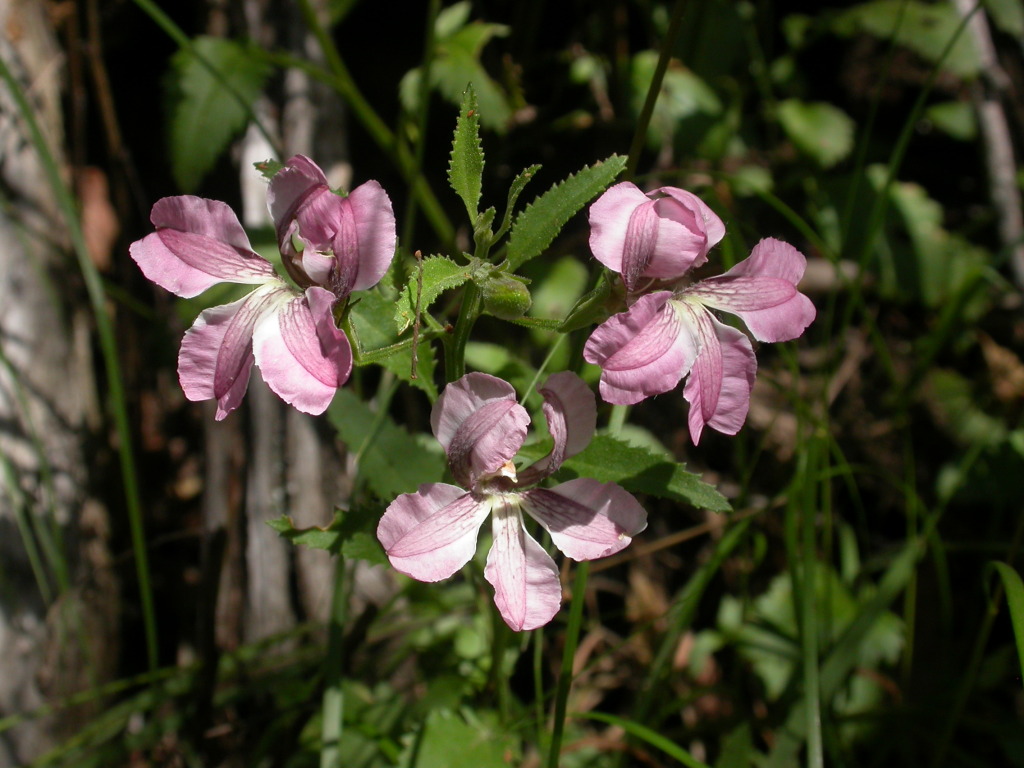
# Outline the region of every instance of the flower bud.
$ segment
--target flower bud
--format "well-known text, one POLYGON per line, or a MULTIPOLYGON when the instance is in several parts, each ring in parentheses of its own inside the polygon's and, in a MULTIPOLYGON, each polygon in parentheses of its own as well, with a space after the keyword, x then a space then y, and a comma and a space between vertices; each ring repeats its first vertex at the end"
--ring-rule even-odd
POLYGON ((529 309, 532 303, 532 299, 529 291, 523 283, 511 276, 502 274, 496 274, 487 279, 482 288, 484 309, 486 313, 505 320, 512 320, 522 317, 529 309))

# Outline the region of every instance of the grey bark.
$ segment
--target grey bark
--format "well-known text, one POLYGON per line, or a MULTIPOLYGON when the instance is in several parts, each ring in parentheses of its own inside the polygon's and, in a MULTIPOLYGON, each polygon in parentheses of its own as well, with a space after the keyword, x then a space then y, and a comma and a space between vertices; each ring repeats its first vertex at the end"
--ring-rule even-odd
MULTIPOLYGON (((85 495, 87 468, 82 446, 87 426, 97 419, 97 400, 88 343, 90 326, 83 299, 67 276, 76 271, 66 246, 66 229, 29 134, 6 85, 0 84, 0 311, 0 717, 31 711, 111 677, 117 653, 118 590, 108 550, 109 529, 106 509, 85 495)), ((29 98, 52 151, 59 157, 63 144, 60 94, 63 60, 41 2, 0 0, 0 55, 29 98)), ((68 735, 89 712, 81 709, 44 717, 32 717, 0 735, 0 766, 24 765, 68 735)))

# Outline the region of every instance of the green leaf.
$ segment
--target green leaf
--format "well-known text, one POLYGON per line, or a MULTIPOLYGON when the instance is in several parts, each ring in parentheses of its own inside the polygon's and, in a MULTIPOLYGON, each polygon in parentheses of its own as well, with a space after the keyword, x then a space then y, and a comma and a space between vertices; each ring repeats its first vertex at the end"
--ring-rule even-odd
POLYGON ((1020 0, 984 0, 984 4, 995 26, 1005 33, 1019 39, 1024 36, 1024 2, 1020 0))
POLYGON ((961 25, 961 18, 952 3, 928 3, 912 0, 877 0, 857 5, 841 14, 834 23, 833 29, 839 34, 850 36, 863 33, 887 40, 895 38, 896 42, 919 55, 932 64, 937 63, 953 36, 960 33, 949 55, 941 62, 944 69, 958 76, 970 77, 980 73, 980 61, 968 32, 961 25))
MULTIPOLYGON (((460 2, 443 10, 438 16, 435 26, 436 50, 430 73, 430 86, 452 103, 458 105, 462 102, 467 83, 473 83, 479 108, 480 123, 486 128, 500 132, 507 130, 512 114, 512 108, 502 87, 489 75, 480 62, 481 51, 492 38, 507 36, 511 30, 508 26, 477 21, 467 24, 471 8, 470 2, 460 2)), ((408 72, 399 84, 400 100, 408 113, 417 113, 422 72, 419 67, 408 72)))
POLYGON ((521 193, 524 189, 526 185, 540 169, 541 165, 532 165, 519 173, 510 186, 507 201, 507 205, 503 221, 501 226, 495 234, 495 239, 499 238, 507 232, 511 224, 515 206, 521 193))
POLYGON ((627 157, 612 155, 606 160, 584 168, 553 186, 539 197, 517 216, 509 237, 507 263, 509 271, 515 271, 524 263, 539 255, 548 247, 568 221, 591 200, 608 187, 625 168, 627 157))
POLYGON ((375 564, 387 564, 387 559, 381 546, 371 532, 379 516, 379 509, 364 508, 350 512, 338 510, 331 524, 326 527, 295 528, 292 519, 286 515, 267 521, 267 525, 293 544, 307 547, 311 549, 321 549, 336 554, 340 551, 347 558, 359 559, 375 564))
POLYGON ((236 134, 244 128, 251 114, 251 106, 260 95, 271 70, 253 51, 232 40, 202 36, 195 39, 190 49, 179 50, 172 58, 169 75, 170 99, 170 160, 175 181, 183 191, 193 192, 236 134))
POLYGON ((833 105, 823 102, 806 103, 796 99, 789 99, 781 102, 778 107, 778 117, 784 130, 800 151, 812 158, 823 168, 829 168, 847 157, 853 149, 855 124, 847 114, 833 105))
POLYGON ((382 499, 389 501, 403 493, 414 492, 420 484, 440 481, 445 467, 445 458, 439 451, 420 443, 408 432, 394 423, 388 416, 375 413, 349 389, 340 389, 327 412, 329 422, 334 426, 343 442, 358 457, 360 474, 373 492, 382 499))
MULTIPOLYGON (((652 146, 659 147, 673 138, 683 121, 698 114, 717 115, 723 111, 722 103, 712 89, 698 76, 673 59, 664 74, 660 90, 648 128, 648 139, 652 146)), ((654 76, 659 56, 658 51, 648 50, 635 54, 632 63, 632 105, 634 114, 640 115, 654 76)))
POLYGON ((1002 580, 1010 613, 1010 618, 1014 633, 1019 662, 1021 667, 1022 679, 1024 679, 1024 584, 1018 572, 1003 562, 994 561, 989 564, 996 570, 1002 580))
POLYGON ((467 708, 460 715, 444 710, 434 709, 427 715, 423 728, 414 745, 410 742, 405 757, 396 763, 403 765, 415 765, 419 768, 505 768, 512 764, 518 764, 518 743, 507 728, 502 727, 494 713, 486 710, 477 711, 467 708))
POLYGON ((471 84, 465 90, 454 134, 448 174, 449 184, 464 202, 470 221, 476 222, 481 194, 484 157, 479 132, 479 117, 475 92, 471 84))
POLYGON ((603 482, 615 482, 629 490, 687 503, 699 508, 722 512, 732 510, 729 502, 716 488, 702 481, 698 475, 685 471, 684 466, 653 453, 647 448, 632 445, 609 435, 599 433, 584 451, 566 461, 558 473, 593 478, 603 482))
POLYGON ((412 378, 412 354, 411 337, 400 340, 398 332, 393 331, 394 301, 390 300, 377 291, 368 291, 361 294, 358 301, 351 309, 350 319, 362 354, 367 360, 362 363, 373 362, 379 364, 395 374, 399 378, 423 390, 433 402, 438 396, 434 376, 436 363, 433 345, 429 340, 421 341, 418 347, 417 379, 412 378))
MULTIPOLYGON (((445 256, 430 256, 422 260, 422 288, 420 302, 421 312, 425 311, 444 291, 458 287, 471 278, 471 269, 465 265, 460 265, 445 256)), ((403 289, 394 310, 394 322, 398 332, 401 333, 411 326, 414 320, 419 279, 415 271, 410 277, 408 283, 403 289)))
POLYGON ((934 104, 928 107, 925 112, 926 118, 937 128, 953 138, 963 141, 973 141, 977 134, 977 122, 973 106, 967 102, 961 101, 951 101, 934 104))

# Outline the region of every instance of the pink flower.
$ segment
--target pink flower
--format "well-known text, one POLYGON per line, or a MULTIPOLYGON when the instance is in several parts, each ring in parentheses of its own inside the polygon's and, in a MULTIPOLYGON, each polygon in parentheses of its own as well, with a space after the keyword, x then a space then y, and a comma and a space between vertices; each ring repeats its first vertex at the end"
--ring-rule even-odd
POLYGON ((285 267, 303 292, 298 292, 275 273, 272 265, 254 252, 238 219, 226 204, 193 196, 164 197, 154 205, 150 218, 157 231, 129 246, 131 255, 148 279, 179 296, 190 298, 221 282, 255 285, 256 289, 238 301, 204 310, 184 337, 178 359, 179 380, 189 400, 218 400, 217 419, 223 419, 242 402, 254 361, 271 389, 284 400, 305 413, 321 414, 351 373, 352 351, 346 335, 336 327, 332 307, 354 290, 372 287, 386 271, 396 246, 395 222, 389 198, 376 181, 367 182, 345 198, 332 193, 322 172, 310 159, 296 155, 271 181, 267 196, 277 229, 285 267), (302 250, 296 250, 293 239, 302 242, 302 250))
POLYGON ((506 623, 516 631, 536 628, 550 622, 561 604, 561 587, 555 562, 525 528, 522 513, 526 512, 549 533, 555 546, 573 560, 589 560, 620 552, 646 525, 646 513, 632 496, 618 485, 580 477, 549 489, 531 487, 558 470, 564 460, 584 449, 593 435, 596 418, 595 397, 577 375, 567 372, 551 375, 543 389, 544 411, 554 445, 549 455, 520 472, 511 461, 524 442, 530 418, 507 382, 484 373, 470 373, 446 387, 432 409, 431 422, 435 436, 446 450, 453 478, 463 487, 440 483, 423 484, 416 493, 400 495, 387 509, 376 532, 395 569, 415 579, 432 583, 449 577, 469 561, 475 554, 479 529, 489 514, 492 518, 493 543, 486 562, 485 577, 495 590, 495 602, 506 623))
POLYGON ((789 244, 768 237, 757 244, 749 257, 724 274, 689 285, 682 284, 685 271, 706 259, 707 244, 719 241, 724 230, 719 219, 691 195, 669 187, 656 191, 670 197, 651 199, 620 184, 606 192, 591 208, 591 245, 599 261, 622 274, 631 295, 641 289, 641 278, 668 281, 667 287, 638 297, 628 310, 610 318, 593 332, 584 349, 585 359, 602 367, 600 390, 603 399, 614 404, 631 404, 673 389, 688 374, 683 396, 690 404, 688 423, 692 441, 698 443, 705 424, 726 434, 737 434, 746 418, 757 362, 748 336, 718 320, 712 309, 739 315, 757 341, 774 342, 798 338, 815 317, 814 304, 795 288, 806 267, 805 257, 789 244), (653 204, 668 199, 672 217, 652 219, 653 204), (676 226, 681 215, 675 205, 686 200, 690 214, 685 226, 676 226), (673 257, 668 245, 680 248, 673 257))
POLYGON ((628 292, 633 293, 641 288, 642 279, 673 279, 706 262, 708 251, 724 237, 725 227, 717 215, 702 201, 692 193, 673 187, 663 187, 647 195, 630 182, 622 182, 610 188, 591 206, 589 218, 591 227, 590 245, 594 256, 609 269, 621 274, 628 292))

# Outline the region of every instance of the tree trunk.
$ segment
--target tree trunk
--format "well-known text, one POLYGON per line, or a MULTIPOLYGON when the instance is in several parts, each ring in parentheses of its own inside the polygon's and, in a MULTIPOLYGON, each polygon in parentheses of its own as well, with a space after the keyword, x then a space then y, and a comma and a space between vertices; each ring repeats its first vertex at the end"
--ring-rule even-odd
MULTIPOLYGON (((67 250, 66 227, 26 125, 7 86, 0 83, 0 243, 0 428, 0 716, 30 712, 111 677, 117 654, 118 589, 108 552, 109 523, 106 509, 85 494, 87 471, 83 448, 87 426, 98 423, 96 389, 90 353, 90 323, 83 289, 69 275, 78 274, 67 250)), ((0 56, 28 97, 52 152, 60 159, 63 145, 60 92, 63 61, 42 2, 0 0, 0 56)), ((80 709, 27 720, 0 735, 0 766, 24 765, 53 746, 90 712, 80 709)))

